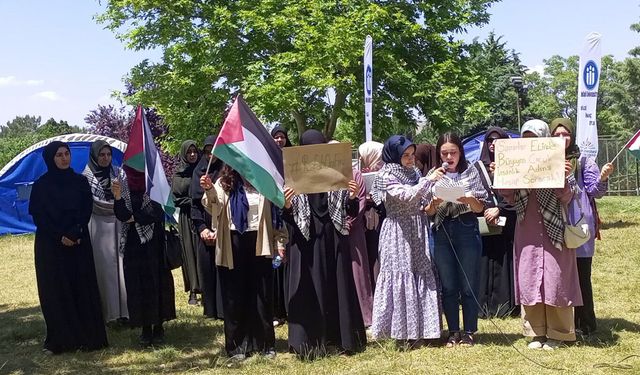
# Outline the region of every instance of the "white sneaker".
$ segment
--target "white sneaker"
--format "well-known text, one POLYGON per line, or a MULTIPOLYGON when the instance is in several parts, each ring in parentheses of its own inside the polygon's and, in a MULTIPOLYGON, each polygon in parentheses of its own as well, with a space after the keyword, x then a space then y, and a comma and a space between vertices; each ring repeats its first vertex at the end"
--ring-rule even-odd
POLYGON ((543 344, 542 342, 537 340, 534 340, 530 342, 527 347, 530 349, 541 349, 543 348, 543 344))
POLYGON ((564 342, 556 340, 550 339, 546 341, 543 346, 543 349, 548 350, 554 350, 559 348, 563 343, 564 342))

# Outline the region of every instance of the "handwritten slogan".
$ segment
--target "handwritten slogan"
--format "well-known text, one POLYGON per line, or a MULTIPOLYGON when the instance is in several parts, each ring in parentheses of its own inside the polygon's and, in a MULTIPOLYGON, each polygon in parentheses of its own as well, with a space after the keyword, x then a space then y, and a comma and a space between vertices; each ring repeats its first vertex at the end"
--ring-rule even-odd
POLYGON ((333 144, 323 144, 283 148, 283 154, 285 174, 285 185, 291 187, 297 194, 305 194, 334 191, 349 187, 348 182, 353 179, 352 170, 351 147, 350 143, 337 143, 333 144))
POLYGON ((563 138, 521 138, 517 139, 500 139, 495 141, 495 157, 494 188, 513 189, 562 188, 565 184, 565 142, 563 138))

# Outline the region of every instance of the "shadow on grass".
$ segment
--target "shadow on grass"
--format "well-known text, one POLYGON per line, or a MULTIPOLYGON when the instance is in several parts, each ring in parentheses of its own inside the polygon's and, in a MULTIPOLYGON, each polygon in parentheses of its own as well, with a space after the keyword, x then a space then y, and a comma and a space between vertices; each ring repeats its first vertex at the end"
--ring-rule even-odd
POLYGON ((608 347, 617 345, 620 339, 619 332, 624 331, 635 333, 640 333, 640 324, 632 322, 619 318, 607 318, 603 319, 597 319, 597 324, 598 328, 595 332, 588 336, 583 337, 580 341, 580 345, 594 347, 608 347))
POLYGON ((91 373, 110 372, 127 374, 132 372, 155 373, 168 371, 173 372, 185 372, 195 369, 203 370, 218 367, 225 367, 228 361, 223 347, 219 342, 224 335, 222 322, 209 320, 202 317, 189 317, 181 316, 176 320, 165 324, 165 346, 142 349, 138 343, 139 328, 132 329, 120 327, 107 329, 110 346, 103 350, 91 352, 72 352, 48 357, 41 352, 45 334, 45 326, 39 306, 17 307, 0 303, 0 373, 8 373, 47 374, 56 372, 69 373, 91 373))
POLYGON ((634 222, 625 221, 621 220, 617 220, 619 221, 611 222, 603 222, 601 226, 602 231, 603 230, 612 229, 619 229, 637 226, 638 224, 634 222))

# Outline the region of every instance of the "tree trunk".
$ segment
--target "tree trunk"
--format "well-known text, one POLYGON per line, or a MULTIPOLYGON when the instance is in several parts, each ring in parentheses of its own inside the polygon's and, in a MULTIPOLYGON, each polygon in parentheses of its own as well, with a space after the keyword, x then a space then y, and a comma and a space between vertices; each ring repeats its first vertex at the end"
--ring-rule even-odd
POLYGON ((324 134, 327 140, 331 140, 333 136, 336 129, 337 121, 341 113, 346 101, 346 94, 342 90, 336 89, 335 102, 331 111, 330 116, 325 122, 324 134))
POLYGON ((304 117, 301 113, 294 109, 291 113, 296 123, 298 134, 298 144, 300 143, 300 139, 303 133, 307 130, 306 121, 304 117))

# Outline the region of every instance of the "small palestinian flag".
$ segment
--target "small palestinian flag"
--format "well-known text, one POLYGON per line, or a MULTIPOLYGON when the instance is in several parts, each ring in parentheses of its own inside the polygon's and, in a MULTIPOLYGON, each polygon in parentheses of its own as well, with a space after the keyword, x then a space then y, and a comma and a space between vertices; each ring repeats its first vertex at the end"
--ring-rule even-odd
POLYGON ((129 141, 123 157, 123 164, 145 174, 145 181, 146 191, 150 199, 160 204, 168 216, 172 216, 175 210, 175 207, 172 193, 162 165, 160 155, 154 143, 150 128, 142 106, 138 105, 135 118, 131 127, 129 141))
POLYGON ((639 159, 640 159, 640 130, 638 130, 625 146, 625 148, 629 150, 633 156, 634 156, 639 159))
POLYGON ((282 152, 266 129, 257 118, 240 95, 238 95, 221 129, 212 151, 214 155, 223 161, 245 178, 256 190, 275 205, 282 208, 285 202, 283 190, 284 180, 284 172, 282 152))

